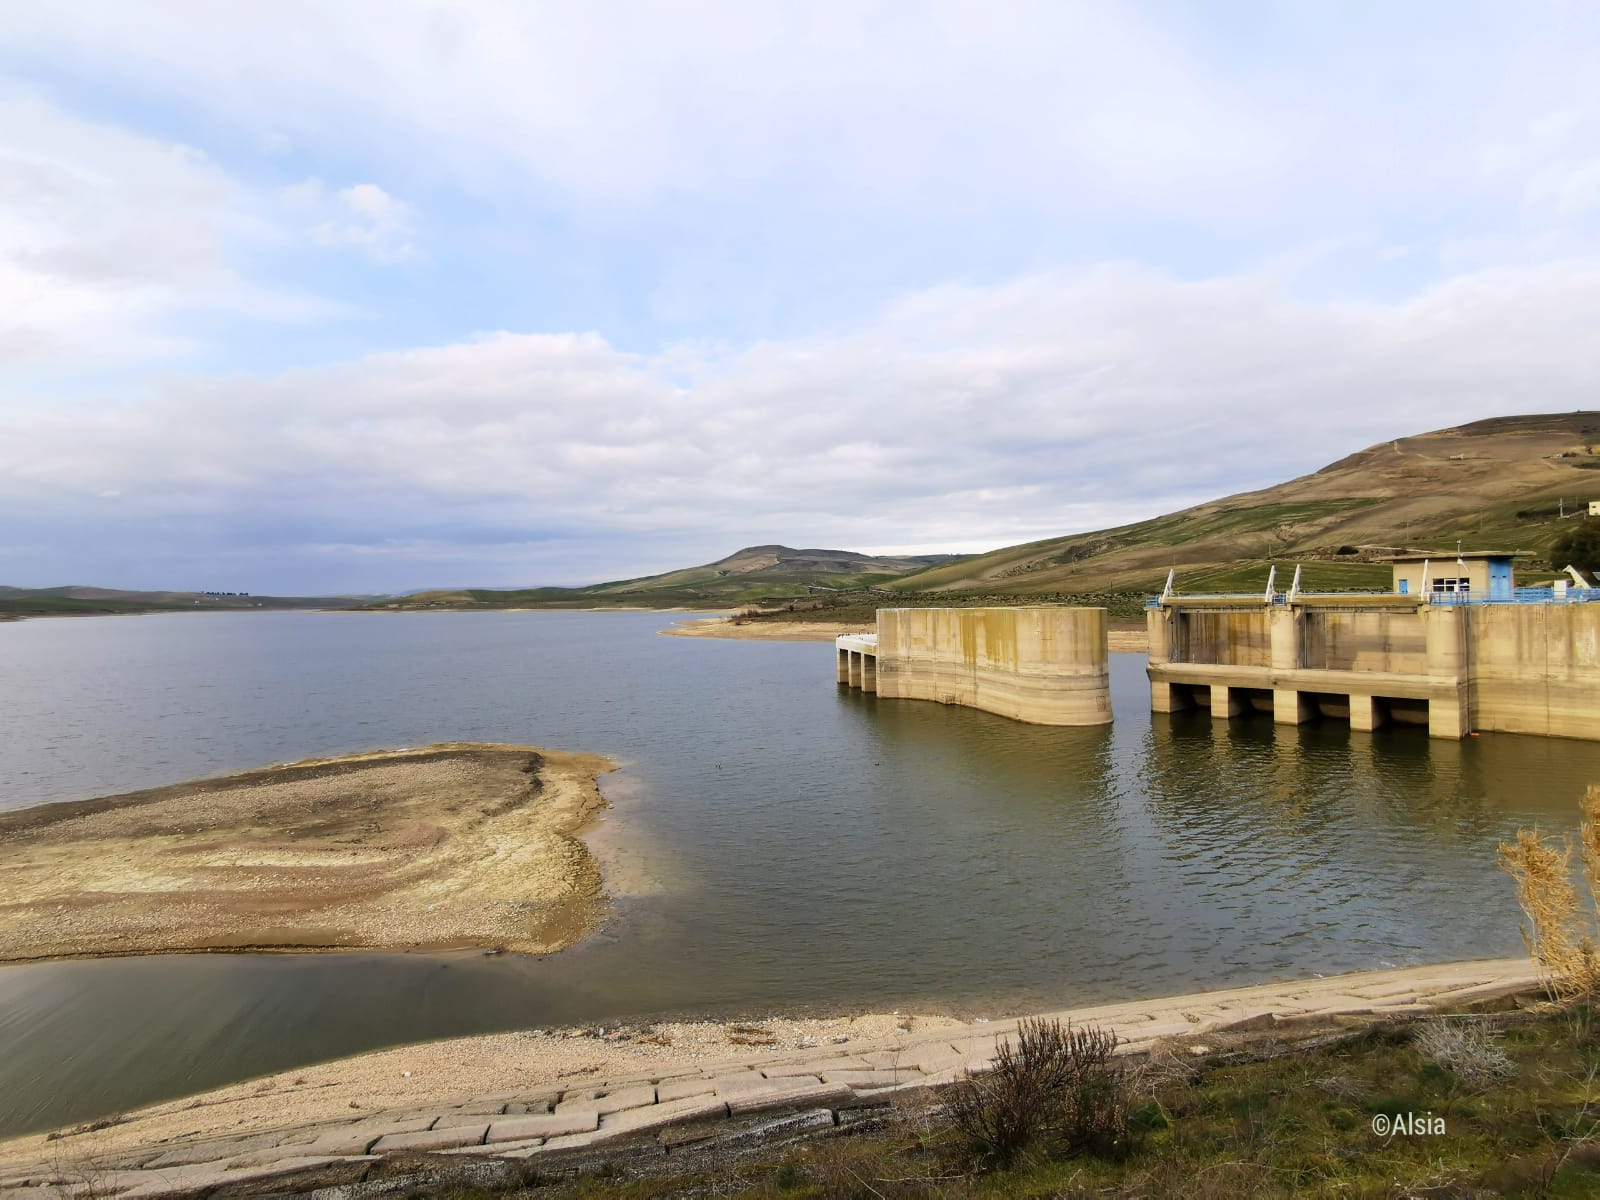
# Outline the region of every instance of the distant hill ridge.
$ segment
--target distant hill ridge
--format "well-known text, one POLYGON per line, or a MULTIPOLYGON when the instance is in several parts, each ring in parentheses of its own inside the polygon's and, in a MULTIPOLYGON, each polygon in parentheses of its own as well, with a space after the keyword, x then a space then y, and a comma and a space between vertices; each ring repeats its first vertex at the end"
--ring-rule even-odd
MULTIPOLYGON (((1533 552, 1523 571, 1549 569, 1538 561, 1572 518, 1600 497, 1600 411, 1501 417, 1378 443, 1296 479, 1129 525, 1039 540, 975 555, 870 555, 843 550, 754 545, 702 566, 583 587, 434 589, 368 602, 385 608, 626 607, 730 607, 773 604, 854 592, 863 606, 899 591, 908 603, 972 601, 976 597, 1053 600, 1155 591, 1175 567, 1181 591, 1256 590, 1272 565, 1306 564, 1306 587, 1321 589, 1387 587, 1391 573, 1379 557, 1391 549, 1519 549, 1533 552)), ((333 607, 355 603, 343 598, 227 597, 188 592, 132 592, 78 586, 52 589, 0 588, 0 613, 55 611, 165 611, 206 607, 333 607)))

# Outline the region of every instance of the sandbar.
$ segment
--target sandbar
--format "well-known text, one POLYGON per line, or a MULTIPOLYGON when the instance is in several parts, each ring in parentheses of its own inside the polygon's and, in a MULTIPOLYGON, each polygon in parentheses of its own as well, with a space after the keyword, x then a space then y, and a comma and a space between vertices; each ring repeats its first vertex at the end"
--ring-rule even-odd
POLYGON ((873 632, 875 627, 871 623, 853 622, 791 621, 741 619, 735 616, 719 616, 679 622, 658 632, 668 636, 684 637, 809 642, 833 641, 838 635, 873 632))
POLYGON ((614 766, 602 756, 518 746, 448 743, 276 766, 221 778, 0 813, 0 961, 200 951, 492 948, 542 954, 569 946, 594 926, 604 904, 598 865, 577 835, 605 805, 596 778, 614 766))

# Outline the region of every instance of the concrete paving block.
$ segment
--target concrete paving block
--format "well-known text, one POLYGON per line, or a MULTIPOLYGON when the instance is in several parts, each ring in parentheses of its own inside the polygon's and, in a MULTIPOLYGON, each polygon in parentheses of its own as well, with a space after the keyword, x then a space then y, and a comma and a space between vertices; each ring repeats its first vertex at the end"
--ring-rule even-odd
POLYGON ((915 1056, 902 1049, 883 1051, 876 1051, 859 1056, 866 1064, 866 1069, 887 1070, 902 1069, 911 1064, 911 1059, 915 1056))
POLYGON ((457 1126, 448 1128, 387 1135, 380 1138, 371 1149, 371 1153, 382 1154, 400 1150, 424 1151, 449 1148, 482 1142, 489 1128, 487 1122, 472 1126, 457 1126))
POLYGON ((554 1102, 555 1108, 564 1103, 576 1106, 590 1102, 603 1093, 605 1089, 594 1083, 586 1086, 567 1088, 557 1095, 554 1102))
POLYGON ((724 1096, 731 1116, 737 1116, 779 1108, 802 1106, 830 1106, 853 1099, 853 1090, 846 1085, 827 1082, 792 1085, 785 1081, 771 1081, 765 1090, 737 1090, 724 1096))
POLYGON ((273 1132, 239 1139, 197 1141, 175 1147, 143 1162, 143 1169, 162 1169, 206 1162, 222 1162, 252 1151, 275 1148, 279 1139, 273 1132))
POLYGON ((1445 991, 1432 993, 1426 997, 1430 1005, 1445 1006, 1463 1003, 1478 999, 1495 997, 1522 990, 1525 985, 1519 982, 1500 982, 1493 981, 1455 988, 1445 991))
POLYGON ((1373 1002, 1366 998, 1347 993, 1328 993, 1314 998, 1305 998, 1297 1002, 1308 1015, 1322 1015, 1343 1012, 1362 1011, 1370 1007, 1373 1002))
POLYGON ((844 1085, 853 1088, 872 1088, 896 1085, 921 1078, 921 1072, 913 1068, 905 1070, 827 1071, 824 1077, 827 1083, 844 1085))
POLYGON ((969 1060, 969 1056, 947 1048, 941 1053, 934 1053, 930 1050, 925 1050, 901 1065, 915 1069, 927 1074, 962 1069, 969 1060))
POLYGON ((543 1138, 530 1138, 508 1143, 499 1143, 478 1148, 462 1148, 448 1152, 464 1154, 472 1151, 484 1153, 494 1156, 518 1156, 527 1151, 541 1147, 548 1140, 543 1138))
POLYGON ((729 1109, 723 1100, 711 1096, 688 1097, 667 1103, 625 1110, 603 1116, 601 1120, 600 1133, 606 1137, 617 1136, 639 1130, 657 1128, 700 1120, 726 1118, 729 1109))
POLYGON ((656 1087, 653 1084, 623 1088, 592 1100, 596 1111, 602 1116, 646 1105, 654 1105, 657 1100, 656 1087))
POLYGON ((441 1155, 465 1157, 486 1157, 507 1156, 542 1145, 545 1139, 536 1137, 492 1144, 472 1145, 447 1149, 435 1152, 441 1155))
POLYGON ((437 1116, 436 1112, 424 1113, 388 1114, 362 1120, 347 1128, 364 1132, 370 1129, 380 1135, 419 1132, 431 1128, 437 1116))
POLYGON ((602 1138, 600 1131, 574 1134, 547 1139, 541 1146, 505 1155, 504 1157, 526 1157, 564 1150, 586 1148, 602 1138))
POLYGON ((329 1131, 308 1143, 300 1144, 293 1147, 300 1154, 311 1156, 327 1155, 340 1156, 352 1156, 365 1155, 384 1134, 378 1130, 346 1127, 329 1131))
POLYGON ((712 1082, 718 1094, 726 1096, 744 1091, 755 1091, 770 1088, 774 1084, 756 1070, 746 1070, 723 1074, 713 1078, 712 1082))
POLYGON ((831 1057, 808 1057, 800 1060, 768 1063, 763 1062, 756 1065, 756 1071, 767 1078, 779 1078, 809 1075, 819 1076, 823 1063, 835 1061, 839 1056, 831 1057))
POLYGON ((1417 994, 1415 982, 1393 983, 1358 987, 1350 989, 1357 995, 1369 1000, 1383 1000, 1396 1003, 1415 1001, 1417 994))
POLYGON ((536 1115, 549 1113, 553 1106, 553 1100, 533 1103, 510 1102, 506 1105, 504 1115, 509 1116, 536 1115))
POLYGON ((440 1113, 431 1129, 436 1130, 490 1124, 500 1115, 504 1106, 499 1106, 492 1112, 475 1112, 461 1111, 440 1113))
POLYGON ((257 1182, 305 1171, 319 1169, 344 1161, 366 1161, 332 1157, 293 1157, 254 1167, 234 1170, 221 1169, 212 1164, 194 1164, 162 1170, 120 1174, 118 1182, 132 1175, 144 1176, 139 1179, 130 1179, 128 1188, 116 1193, 119 1200, 141 1200, 145 1198, 207 1190, 222 1186, 257 1182))
POLYGON ((518 1117, 504 1117, 489 1125, 485 1142, 491 1143, 532 1138, 549 1138, 594 1131, 599 1127, 599 1114, 592 1110, 533 1115, 518 1117))
POLYGON ((697 1077, 666 1081, 658 1084, 656 1089, 659 1104, 692 1097, 714 1094, 715 1086, 713 1081, 697 1077))

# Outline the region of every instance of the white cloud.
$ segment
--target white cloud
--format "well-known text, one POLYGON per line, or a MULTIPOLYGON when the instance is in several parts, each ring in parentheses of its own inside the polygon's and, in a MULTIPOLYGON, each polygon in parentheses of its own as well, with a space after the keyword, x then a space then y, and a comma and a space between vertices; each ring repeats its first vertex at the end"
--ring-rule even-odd
POLYGON ((482 196, 500 196, 507 182, 629 212, 664 195, 711 192, 745 196, 802 181, 814 192, 880 208, 904 202, 968 205, 1028 187, 1042 205, 1143 206, 1162 212, 1237 206, 1268 173, 1290 161, 1295 140, 1278 116, 1208 75, 1179 44, 1123 6, 1099 3, 940 4, 910 16, 899 6, 826 0, 800 5, 699 2, 664 7, 623 4, 539 6, 496 0, 446 10, 420 0, 333 4, 289 1, 269 8, 152 2, 133 10, 120 3, 89 4, 64 15, 36 5, 12 13, 10 37, 65 64, 183 100, 248 128, 269 127, 294 145, 381 156, 393 169, 434 170, 482 196))
POLYGON ((392 556, 422 522, 449 526, 433 540, 471 546, 485 529, 555 530, 639 546, 650 537, 862 545, 995 545, 1130 520, 1241 487, 1278 481, 1380 440, 1485 416, 1591 407, 1600 354, 1584 333, 1600 321, 1600 263, 1577 263, 1518 272, 1469 274, 1396 305, 1312 305, 1288 300, 1264 277, 1187 284, 1127 267, 1035 276, 992 287, 948 286, 910 296, 850 335, 724 350, 680 346, 657 357, 624 354, 596 335, 498 335, 273 377, 173 380, 147 405, 81 406, 69 417, 23 406, 0 418, 0 489, 61 507, 114 490, 124 514, 215 513, 220 520, 359 519, 392 556))
POLYGON ((292 292, 262 288, 240 278, 226 260, 225 235, 244 226, 250 201, 225 173, 194 149, 73 117, 35 98, 0 95, 0 363, 12 366, 67 363, 78 366, 170 357, 193 348, 190 334, 176 331, 179 316, 204 308, 285 320, 328 314, 330 306, 292 292))
POLYGON ((414 241, 416 214, 413 207, 372 183, 360 183, 331 193, 319 179, 311 178, 283 189, 282 195, 289 207, 303 220, 313 221, 308 235, 316 244, 327 247, 354 246, 378 263, 395 263, 419 257, 414 241))

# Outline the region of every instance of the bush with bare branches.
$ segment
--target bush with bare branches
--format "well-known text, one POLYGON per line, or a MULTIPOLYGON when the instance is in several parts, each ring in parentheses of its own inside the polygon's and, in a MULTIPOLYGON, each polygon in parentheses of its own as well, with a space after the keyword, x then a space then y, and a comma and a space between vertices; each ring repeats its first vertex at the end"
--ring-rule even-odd
POLYGON ((1592 904, 1585 908, 1572 881, 1571 865, 1573 848, 1570 838, 1546 835, 1537 830, 1518 830, 1514 842, 1499 845, 1499 863, 1515 880, 1518 901, 1530 923, 1521 930, 1526 946, 1545 972, 1547 985, 1554 996, 1568 999, 1600 995, 1600 952, 1596 921, 1600 906, 1600 787, 1590 785, 1580 804, 1582 815, 1579 834, 1580 857, 1592 904))
POLYGON ((1114 1057, 1116 1034, 1095 1027, 1073 1028, 1054 1020, 1030 1019, 1020 1023, 1014 1045, 1009 1037, 999 1046, 993 1070, 953 1085, 944 1102, 953 1125, 963 1135, 971 1156, 986 1166, 1010 1167, 1031 1147, 1051 1156, 1090 1153, 1104 1157, 1120 1157, 1128 1150, 1130 1089, 1122 1067, 1114 1057))

